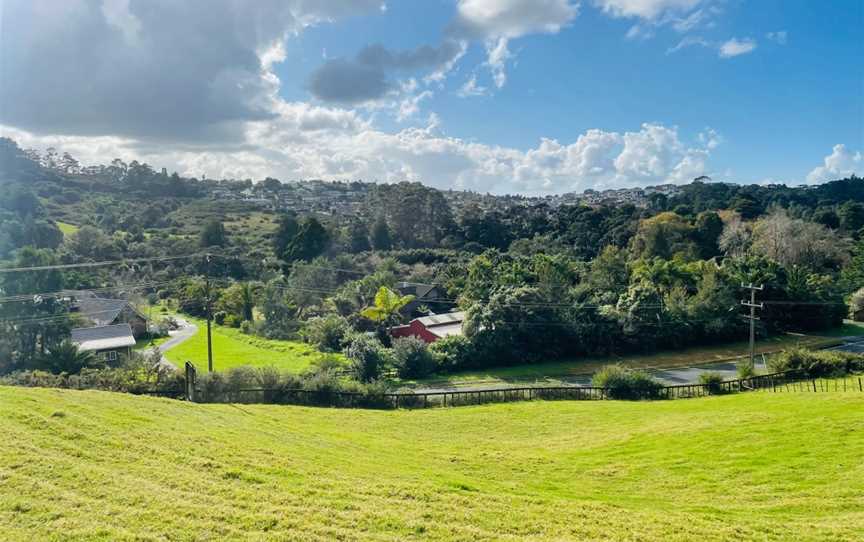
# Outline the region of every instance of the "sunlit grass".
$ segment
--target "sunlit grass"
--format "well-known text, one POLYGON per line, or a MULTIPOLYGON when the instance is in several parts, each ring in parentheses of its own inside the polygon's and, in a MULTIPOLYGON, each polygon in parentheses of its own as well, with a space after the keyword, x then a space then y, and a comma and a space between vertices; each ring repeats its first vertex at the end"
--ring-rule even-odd
MULTIPOLYGON (((314 361, 321 360, 325 355, 306 343, 295 341, 271 340, 243 333, 238 329, 213 324, 212 331, 214 370, 220 371, 234 367, 246 365, 251 366, 273 366, 288 371, 299 372, 309 367, 314 361)), ((208 366, 206 328, 206 321, 183 316, 183 318, 197 325, 199 330, 193 337, 166 352, 166 357, 177 366, 190 361, 200 370, 206 370, 208 366)), ((335 356, 341 359, 341 353, 335 356)))
POLYGON ((79 226, 73 224, 57 221, 56 223, 58 227, 65 237, 69 237, 75 233, 79 230, 79 226))
POLYGON ((255 405, 203 405, 101 392, 0 388, 0 531, 4 540, 527 540, 861 540, 864 528, 864 395, 859 392, 750 394, 664 402, 536 402, 422 411, 378 411, 255 405))

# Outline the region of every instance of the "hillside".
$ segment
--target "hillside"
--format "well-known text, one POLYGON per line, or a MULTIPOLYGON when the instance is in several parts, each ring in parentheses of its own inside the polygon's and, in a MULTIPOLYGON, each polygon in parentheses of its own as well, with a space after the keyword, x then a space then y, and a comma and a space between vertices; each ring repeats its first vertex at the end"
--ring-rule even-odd
POLYGON ((0 388, 0 531, 6 540, 83 539, 105 540, 148 539, 433 540, 598 539, 621 540, 860 540, 864 531, 864 396, 859 393, 742 395, 660 403, 529 403, 421 411, 382 412, 264 406, 202 405, 100 392, 0 388))

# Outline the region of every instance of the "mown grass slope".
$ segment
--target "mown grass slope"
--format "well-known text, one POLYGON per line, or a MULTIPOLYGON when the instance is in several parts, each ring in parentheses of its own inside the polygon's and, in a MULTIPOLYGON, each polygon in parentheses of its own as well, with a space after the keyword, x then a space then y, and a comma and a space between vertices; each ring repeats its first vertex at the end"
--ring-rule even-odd
POLYGON ((539 402, 418 411, 337 410, 278 406, 203 405, 110 393, 0 388, 0 532, 4 540, 237 540, 736 540, 862 540, 864 532, 864 393, 752 394, 667 402, 539 402))

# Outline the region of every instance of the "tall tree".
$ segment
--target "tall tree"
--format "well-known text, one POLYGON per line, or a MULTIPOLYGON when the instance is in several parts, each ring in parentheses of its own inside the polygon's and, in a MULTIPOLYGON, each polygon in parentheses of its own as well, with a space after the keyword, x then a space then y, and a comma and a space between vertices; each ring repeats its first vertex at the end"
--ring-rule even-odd
POLYGON ((212 219, 206 224, 200 235, 200 247, 223 247, 227 245, 227 234, 223 223, 217 219, 212 219))
POLYGON ((383 215, 379 215, 373 224, 370 235, 371 235, 371 239, 372 249, 384 251, 392 249, 392 240, 389 227, 387 223, 386 219, 383 215))

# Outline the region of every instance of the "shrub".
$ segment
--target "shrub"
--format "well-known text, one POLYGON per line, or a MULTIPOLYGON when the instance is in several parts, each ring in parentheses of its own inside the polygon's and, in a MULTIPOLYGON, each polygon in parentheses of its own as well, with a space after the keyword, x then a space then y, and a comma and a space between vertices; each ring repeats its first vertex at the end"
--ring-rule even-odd
POLYGON ((421 378, 427 376, 433 372, 435 368, 435 360, 424 341, 414 337, 396 339, 393 343, 392 353, 394 365, 400 378, 410 379, 415 378, 421 378))
POLYGON ((613 399, 659 399, 664 385, 642 370, 634 370, 618 365, 609 365, 596 372, 592 379, 593 386, 605 388, 609 397, 613 399))
POLYGON ((300 333, 304 341, 315 346, 319 350, 325 352, 338 352, 344 347, 343 342, 350 330, 347 320, 340 316, 333 314, 312 318, 307 321, 300 333))
POLYGON ((857 321, 864 321, 864 286, 851 295, 850 302, 849 301, 850 318, 857 321))
POLYGON ((233 328, 239 328, 244 321, 241 317, 236 315, 230 314, 224 317, 224 325, 233 328))
POLYGON ((466 337, 458 335, 443 338, 431 344, 429 349, 436 358, 437 371, 442 373, 453 372, 464 369, 470 366, 474 355, 471 341, 466 337))
POLYGON ((699 383, 705 385, 709 394, 719 394, 723 392, 722 385, 724 378, 720 373, 714 372, 706 372, 699 375, 699 383))
POLYGON ((774 372, 789 372, 796 376, 814 378, 829 376, 838 376, 864 370, 864 355, 837 351, 813 351, 802 348, 794 348, 785 351, 778 355, 771 358, 769 365, 774 372))
POLYGON ((349 361, 352 372, 359 381, 364 382, 370 382, 379 378, 386 364, 387 354, 386 350, 375 337, 367 334, 358 334, 351 341, 345 350, 345 354, 349 361))
POLYGON ((752 378, 755 374, 755 369, 749 358, 740 360, 736 365, 737 374, 739 379, 747 379, 752 378))
POLYGON ((214 313, 213 317, 213 321, 218 325, 224 325, 226 320, 226 313, 223 311, 218 311, 214 313))

